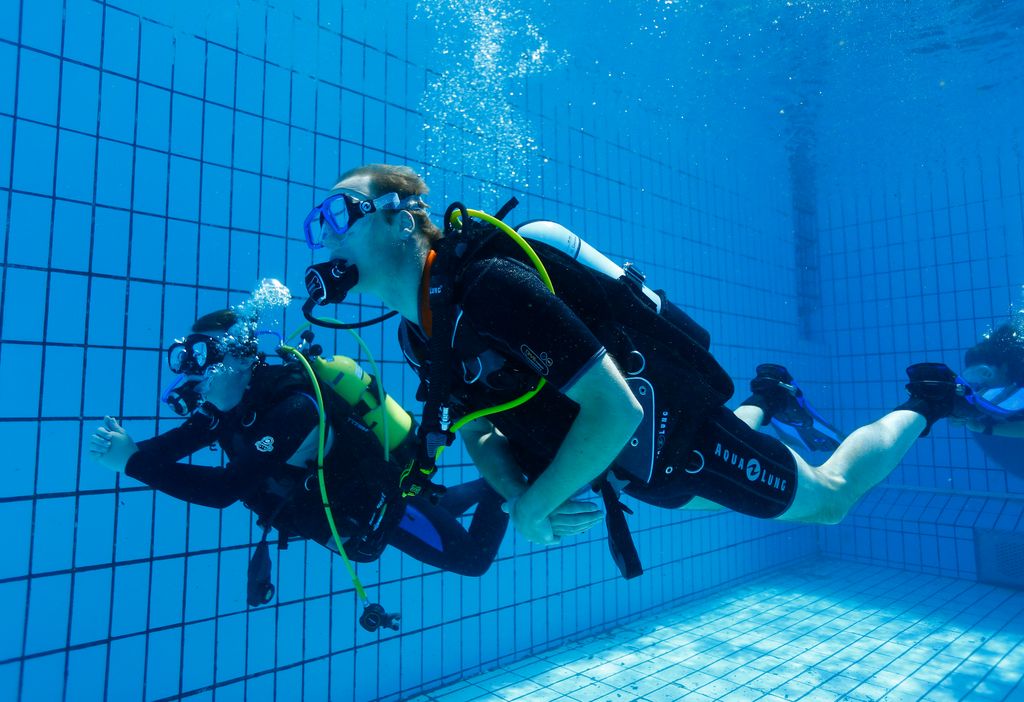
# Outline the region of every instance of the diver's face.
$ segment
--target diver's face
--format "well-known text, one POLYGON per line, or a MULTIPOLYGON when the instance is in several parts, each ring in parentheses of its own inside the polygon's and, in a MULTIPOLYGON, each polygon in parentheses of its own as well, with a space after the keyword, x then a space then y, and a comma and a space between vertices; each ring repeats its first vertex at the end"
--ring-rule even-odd
MULTIPOLYGON (((374 246, 375 241, 381 241, 380 230, 386 226, 386 222, 378 211, 357 219, 342 235, 330 230, 324 237, 324 245, 328 250, 331 259, 341 258, 360 269, 365 270, 376 264, 374 246)), ((331 193, 346 193, 360 200, 370 200, 370 177, 366 175, 356 175, 341 181, 332 189, 331 193)))
POLYGON ((1009 379, 1005 367, 998 366, 987 364, 978 364, 964 369, 960 374, 963 379, 968 382, 975 391, 983 391, 991 388, 1006 387, 1009 383, 1009 379))
MULTIPOLYGON (((253 357, 243 357, 227 351, 222 361, 207 369, 204 373, 194 375, 190 374, 185 376, 186 381, 198 381, 196 391, 220 410, 225 411, 236 405, 248 384, 253 361, 253 357)), ((226 333, 209 333, 208 335, 216 342, 223 345, 230 344, 226 333)))

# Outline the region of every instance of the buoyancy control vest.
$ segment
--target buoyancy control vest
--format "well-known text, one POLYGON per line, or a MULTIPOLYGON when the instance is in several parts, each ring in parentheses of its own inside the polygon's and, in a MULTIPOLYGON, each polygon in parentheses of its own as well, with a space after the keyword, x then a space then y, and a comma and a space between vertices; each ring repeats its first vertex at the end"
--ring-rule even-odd
MULTIPOLYGON (((331 506, 340 533, 346 537, 345 550, 352 561, 365 562, 377 559, 386 545, 386 535, 402 516, 404 505, 398 490, 399 461, 415 453, 415 436, 413 419, 390 397, 386 396, 383 411, 380 405, 376 379, 347 356, 317 357, 309 359, 320 386, 334 443, 325 459, 325 474, 331 506), (395 460, 384 461, 383 446, 386 425, 389 453, 395 460)), ((278 529, 284 539, 293 534, 326 543, 330 540, 330 533, 323 519, 313 465, 307 470, 286 466, 272 474, 245 503, 259 516, 261 527, 278 529), (301 493, 310 493, 310 500, 297 499, 301 493)), ((262 367, 260 383, 246 396, 244 412, 251 413, 273 405, 297 394, 311 397, 310 379, 295 362, 262 367)))
POLYGON ((621 268, 570 231, 554 222, 535 221, 518 226, 519 233, 530 240, 555 283, 559 295, 584 322, 615 358, 633 395, 644 409, 643 421, 615 461, 614 468, 622 478, 641 483, 649 482, 661 453, 673 432, 693 431, 708 411, 725 403, 734 391, 731 379, 710 353, 710 334, 668 298, 664 290, 653 290, 645 285, 645 277, 630 262, 621 268), (583 295, 573 295, 573 290, 580 290, 583 295))
MULTIPOLYGON (((644 286, 644 277, 629 263, 621 269, 562 226, 547 222, 529 222, 519 228, 548 273, 556 295, 572 309, 619 363, 627 383, 644 410, 644 420, 611 467, 621 479, 642 484, 650 480, 658 454, 672 434, 675 447, 689 440, 707 412, 724 404, 733 395, 733 382, 709 352, 710 334, 660 292, 644 286)), ((430 456, 436 446, 451 442, 451 394, 454 363, 464 361, 455 349, 458 313, 454 292, 460 281, 460 274, 470 263, 490 257, 508 257, 536 266, 512 239, 492 224, 471 219, 457 202, 448 209, 445 237, 436 244, 430 280, 430 307, 434 329, 425 349, 420 347, 422 387, 417 399, 425 399, 422 434, 434 442, 424 441, 430 456), (456 209, 462 212, 458 228, 448 226, 456 209)), ((606 501, 611 551, 625 578, 642 573, 619 503, 607 480, 594 484, 606 501)), ((501 209, 503 215, 515 205, 514 200, 501 209)))
MULTIPOLYGON (((710 334, 666 297, 666 293, 645 287, 643 276, 631 264, 621 269, 566 229, 552 222, 529 222, 519 228, 543 262, 558 295, 604 345, 618 363, 632 391, 646 411, 643 424, 617 463, 634 480, 647 483, 653 470, 652 460, 667 438, 656 422, 650 384, 661 385, 653 389, 664 394, 664 404, 681 405, 686 414, 698 417, 726 402, 733 393, 733 382, 709 352, 710 334)), ((426 399, 425 422, 435 414, 429 394, 438 377, 456 363, 481 369, 494 369, 494 358, 486 358, 486 342, 474 342, 472 331, 461 318, 455 300, 441 308, 431 301, 435 332, 426 350, 423 338, 418 345, 409 338, 407 324, 403 328, 403 345, 430 368, 419 370, 424 382, 418 399, 426 399), (444 364, 434 363, 435 341, 442 341, 444 364), (451 320, 449 333, 440 331, 445 317, 451 320)), ((521 250, 493 226, 470 219, 469 225, 439 241, 431 275, 431 290, 459 287, 461 272, 473 262, 492 257, 505 257, 525 261, 521 250)))

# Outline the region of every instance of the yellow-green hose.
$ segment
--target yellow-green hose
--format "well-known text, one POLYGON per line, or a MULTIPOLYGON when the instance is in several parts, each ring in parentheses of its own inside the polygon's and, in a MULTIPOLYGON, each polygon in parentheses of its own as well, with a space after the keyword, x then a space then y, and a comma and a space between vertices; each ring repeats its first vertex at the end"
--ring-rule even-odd
POLYGON ((326 438, 326 416, 322 394, 316 375, 308 361, 301 352, 294 348, 282 344, 280 348, 284 351, 294 356, 301 364, 308 375, 315 391, 318 416, 317 473, 322 502, 327 520, 339 554, 342 558, 354 586, 361 601, 365 604, 368 599, 364 589, 346 553, 334 519, 326 489, 324 470, 324 458, 326 438))

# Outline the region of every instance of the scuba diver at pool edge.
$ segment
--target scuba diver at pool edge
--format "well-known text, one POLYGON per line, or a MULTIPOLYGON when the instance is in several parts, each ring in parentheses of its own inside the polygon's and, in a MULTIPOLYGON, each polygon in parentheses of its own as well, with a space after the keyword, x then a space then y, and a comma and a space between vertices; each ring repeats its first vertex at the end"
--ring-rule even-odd
POLYGON ((974 391, 968 396, 969 406, 954 419, 954 423, 961 424, 973 432, 1016 438, 1024 438, 1024 337, 1012 323, 1004 323, 967 351, 964 360, 964 368, 959 377, 974 391))
MULTIPOLYGON (((469 576, 481 576, 493 561, 509 521, 500 508, 501 498, 480 479, 450 488, 436 505, 424 497, 404 498, 397 492, 399 463, 414 444, 414 423, 395 401, 381 393, 375 379, 346 357, 322 358, 306 336, 307 367, 336 373, 320 393, 297 361, 271 365, 256 350, 255 337, 240 330, 244 325, 235 310, 221 310, 198 319, 190 335, 173 343, 167 351, 171 370, 187 381, 166 393, 164 399, 189 419, 179 427, 137 444, 116 421, 108 416, 89 439, 89 453, 103 465, 191 503, 222 509, 239 500, 255 513, 264 532, 256 556, 263 552, 263 564, 250 567, 249 604, 256 607, 273 597, 265 539, 270 528, 277 528, 282 548, 290 537, 309 538, 338 552, 331 531, 341 535, 346 559, 363 562, 377 559, 388 544, 437 568, 469 576), (178 461, 216 442, 229 459, 225 468, 200 467, 178 461), (317 476, 319 405, 324 409, 327 425, 321 472, 317 476), (475 504, 477 509, 467 530, 456 519, 475 504), (392 459, 385 460, 382 442, 388 446, 392 459)), ((381 610, 372 612, 378 626, 395 626, 392 618, 381 610)))
MULTIPOLYGON (((733 414, 723 406, 733 390, 731 381, 708 351, 710 335, 658 292, 652 292, 628 263, 617 279, 579 264, 556 247, 530 241, 543 261, 528 260, 511 241, 513 233, 496 217, 479 226, 470 218, 484 215, 453 206, 446 215, 444 235, 428 218, 422 199, 427 187, 410 168, 374 165, 348 171, 305 221, 309 245, 328 247, 332 261, 312 268, 308 287, 315 298, 319 284, 373 294, 404 317, 400 330, 405 353, 426 383, 424 423, 435 419, 429 393, 443 391, 439 424, 449 430, 457 417, 532 393, 526 403, 462 425, 460 434, 480 471, 505 498, 516 529, 531 541, 548 544, 557 540, 548 517, 563 503, 591 483, 605 495, 610 517, 622 506, 607 494, 623 492, 650 504, 671 508, 716 509, 723 506, 753 516, 814 523, 838 523, 865 492, 888 475, 916 439, 953 410, 959 385, 950 369, 934 363, 908 368, 910 399, 888 415, 846 437, 827 461, 815 469, 775 439, 751 430, 791 404, 793 393, 773 392, 785 379, 759 373, 752 397, 733 414), (446 320, 445 333, 437 334, 438 319, 446 320)), ((560 225, 546 222, 521 225, 523 230, 566 232, 560 225)), ((324 292, 323 301, 339 301, 338 292, 324 292)))

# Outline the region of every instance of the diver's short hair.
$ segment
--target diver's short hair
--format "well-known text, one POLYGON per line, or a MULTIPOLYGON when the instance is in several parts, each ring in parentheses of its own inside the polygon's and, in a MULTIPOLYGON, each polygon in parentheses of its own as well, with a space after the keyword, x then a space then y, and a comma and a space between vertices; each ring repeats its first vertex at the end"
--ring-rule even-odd
POLYGON ((965 367, 983 364, 1007 367, 1007 376, 1016 383, 1024 385, 1024 336, 1012 325, 1008 323, 1000 326, 980 342, 968 350, 965 355, 965 367))
POLYGON ((192 325, 192 333, 198 334, 217 335, 221 334, 220 343, 222 351, 229 353, 239 358, 248 358, 256 356, 258 351, 257 342, 257 335, 253 324, 256 318, 250 318, 238 313, 235 309, 227 308, 208 313, 198 318, 192 325))
MULTIPOLYGON (((410 167, 385 164, 368 164, 351 169, 338 177, 338 182, 354 176, 367 175, 370 180, 370 195, 374 198, 393 192, 402 200, 414 196, 425 195, 430 191, 424 180, 410 167)), ((426 207, 409 210, 421 232, 432 242, 441 238, 441 231, 429 218, 426 207)), ((383 210, 385 216, 389 222, 395 214, 391 211, 383 210)))
POLYGON ((239 320, 238 314, 233 309, 221 309, 204 315, 199 318, 192 324, 192 333, 229 332, 239 320))

